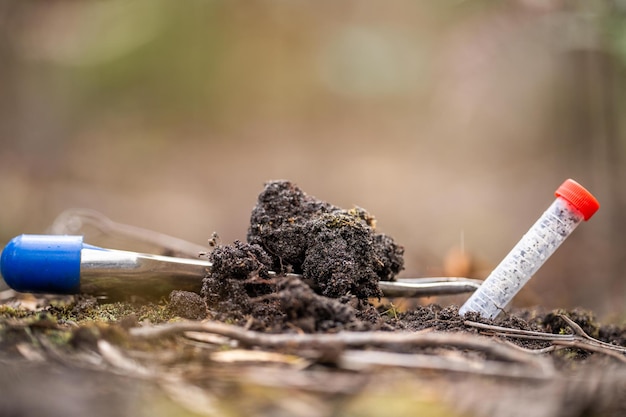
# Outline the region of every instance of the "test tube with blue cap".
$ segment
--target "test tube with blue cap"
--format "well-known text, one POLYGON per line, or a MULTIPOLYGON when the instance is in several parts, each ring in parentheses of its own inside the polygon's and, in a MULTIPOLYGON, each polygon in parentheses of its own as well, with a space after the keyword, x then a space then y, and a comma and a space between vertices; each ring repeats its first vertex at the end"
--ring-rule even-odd
POLYGON ((211 267, 211 263, 206 260, 155 255, 97 247, 84 243, 81 235, 25 235, 14 237, 3 250, 0 262, 0 269, 5 282, 13 289, 20 292, 59 294, 73 294, 84 293, 96 295, 107 295, 113 293, 144 293, 165 294, 173 289, 186 290, 200 292, 202 278, 211 267))

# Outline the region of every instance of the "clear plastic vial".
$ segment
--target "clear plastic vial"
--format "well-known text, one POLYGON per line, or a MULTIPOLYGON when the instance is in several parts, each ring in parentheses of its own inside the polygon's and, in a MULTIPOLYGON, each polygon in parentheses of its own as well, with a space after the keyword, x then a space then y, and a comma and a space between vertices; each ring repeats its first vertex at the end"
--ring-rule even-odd
POLYGON ((469 312, 476 312, 487 318, 495 318, 509 303, 512 299, 579 224, 584 220, 588 220, 599 208, 599 203, 592 194, 574 180, 568 179, 556 191, 556 199, 524 236, 459 310, 459 314, 463 315, 469 312))

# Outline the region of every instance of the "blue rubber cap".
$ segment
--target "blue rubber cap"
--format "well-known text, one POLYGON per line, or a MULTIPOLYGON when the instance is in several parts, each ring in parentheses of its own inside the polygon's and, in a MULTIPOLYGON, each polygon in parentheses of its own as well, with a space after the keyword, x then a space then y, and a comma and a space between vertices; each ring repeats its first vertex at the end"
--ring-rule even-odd
POLYGON ((83 245, 83 236, 42 235, 21 235, 14 238, 7 244, 2 253, 0 263, 0 270, 5 281, 12 289, 22 292, 60 294, 71 294, 78 293, 80 289, 80 274, 81 252, 83 245))

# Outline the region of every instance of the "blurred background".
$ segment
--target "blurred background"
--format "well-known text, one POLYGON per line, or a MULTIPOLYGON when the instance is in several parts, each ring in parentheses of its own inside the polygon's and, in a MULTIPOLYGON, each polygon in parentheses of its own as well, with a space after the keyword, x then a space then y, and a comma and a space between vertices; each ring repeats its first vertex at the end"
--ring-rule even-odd
POLYGON ((516 303, 569 308, 579 306, 593 309, 601 316, 618 316, 626 311, 625 157, 626 153, 626 1, 513 0, 509 1, 335 1, 104 0, 94 1, 0 1, 0 244, 21 233, 43 233, 62 210, 75 207, 93 208, 117 221, 155 230, 204 245, 215 230, 225 244, 245 237, 251 208, 267 179, 290 179, 308 193, 342 207, 363 206, 378 218, 378 228, 406 247, 406 276, 461 275, 485 278, 554 199, 553 192, 567 177, 576 179, 596 195, 603 206, 593 219, 579 228, 539 272, 516 303))

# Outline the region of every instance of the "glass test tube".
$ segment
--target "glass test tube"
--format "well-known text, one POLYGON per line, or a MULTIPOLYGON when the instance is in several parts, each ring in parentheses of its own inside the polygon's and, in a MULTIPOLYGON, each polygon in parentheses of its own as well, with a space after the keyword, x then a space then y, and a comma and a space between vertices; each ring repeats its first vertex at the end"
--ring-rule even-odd
POLYGON ((568 179, 556 191, 556 199, 524 236, 459 310, 460 315, 470 312, 476 312, 486 318, 495 318, 509 303, 512 299, 579 224, 584 220, 588 220, 599 208, 599 203, 592 194, 574 180, 568 179))

